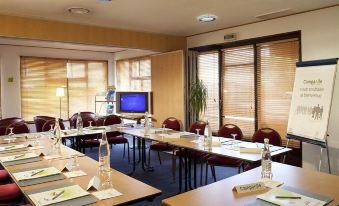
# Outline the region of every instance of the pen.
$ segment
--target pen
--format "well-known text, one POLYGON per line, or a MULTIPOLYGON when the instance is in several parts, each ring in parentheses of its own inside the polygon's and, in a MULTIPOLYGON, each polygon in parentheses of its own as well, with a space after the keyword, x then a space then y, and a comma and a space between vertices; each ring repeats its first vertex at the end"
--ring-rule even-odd
POLYGON ((62 191, 55 195, 52 199, 53 200, 54 200, 60 196, 66 191, 64 190, 62 190, 62 191))
POLYGON ((38 171, 32 174, 31 173, 31 177, 36 175, 44 171, 44 169, 39 171, 38 171))
POLYGON ((21 155, 14 156, 14 160, 15 159, 25 156, 25 154, 21 154, 21 155))
POLYGON ((4 148, 6 149, 10 149, 15 147, 15 145, 11 145, 13 146, 8 146, 4 148))
POLYGON ((299 196, 275 196, 275 198, 282 199, 301 199, 301 197, 299 196))

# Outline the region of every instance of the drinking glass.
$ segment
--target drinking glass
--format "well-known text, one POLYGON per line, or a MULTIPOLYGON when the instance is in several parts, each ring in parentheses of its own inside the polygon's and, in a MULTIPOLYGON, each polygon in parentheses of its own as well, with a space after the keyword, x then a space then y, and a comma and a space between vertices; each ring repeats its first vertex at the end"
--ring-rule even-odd
POLYGON ((53 134, 54 132, 54 125, 52 124, 50 124, 50 128, 49 132, 53 134))
POLYGON ((236 138, 237 134, 231 134, 232 138, 233 137, 232 145, 234 148, 237 142, 236 138))
POLYGON ((166 132, 166 124, 162 124, 162 134, 164 135, 166 132))
POLYGON ((35 137, 34 142, 34 146, 39 146, 40 144, 39 138, 40 140, 40 134, 37 134, 33 137, 35 137))
POLYGON ((72 171, 76 171, 80 169, 80 167, 79 169, 80 165, 78 160, 78 156, 79 155, 75 154, 73 155, 72 156, 72 171))
POLYGON ((10 133, 8 135, 8 142, 9 144, 12 140, 14 143, 15 139, 15 135, 13 131, 14 128, 12 126, 10 129, 9 127, 10 133))
POLYGON ((92 127, 92 121, 88 121, 89 123, 89 124, 88 128, 91 129, 92 127))

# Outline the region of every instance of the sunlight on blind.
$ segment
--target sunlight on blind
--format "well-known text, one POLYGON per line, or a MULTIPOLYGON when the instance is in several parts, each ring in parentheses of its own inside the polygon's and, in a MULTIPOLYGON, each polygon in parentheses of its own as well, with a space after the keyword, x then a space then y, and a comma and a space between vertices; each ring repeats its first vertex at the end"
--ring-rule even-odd
POLYGON ((99 93, 105 92, 107 89, 107 62, 80 61, 72 61, 74 60, 68 62, 67 66, 68 74, 72 74, 68 78, 69 102, 69 112, 70 116, 79 111, 89 111, 94 112, 95 108, 95 96, 99 93))
POLYGON ((117 89, 119 91, 151 91, 151 63, 150 58, 140 58, 136 59, 118 60, 116 64, 117 89))
POLYGON ((22 117, 27 120, 33 120, 33 116, 41 115, 59 117, 59 97, 56 97, 56 87, 65 87, 65 96, 61 98, 62 100, 62 113, 61 117, 64 119, 68 119, 69 115, 79 111, 89 111, 94 112, 94 98, 97 93, 106 91, 107 87, 107 61, 77 61, 71 60, 31 57, 21 57, 21 97, 22 117))
MULTIPOLYGON (((67 61, 59 59, 36 58, 32 57, 21 57, 21 107, 22 117, 27 120, 33 120, 33 116, 42 115, 59 117, 59 97, 56 96, 56 87, 67 87, 66 66, 67 61)), ((65 97, 62 97, 62 113, 61 117, 66 119, 68 118, 67 91, 65 88, 65 97)))
POLYGON ((243 46, 241 47, 228 48, 223 50, 223 75, 222 73, 223 81, 223 124, 236 124, 242 131, 245 138, 251 138, 255 130, 255 126, 254 122, 255 118, 255 107, 254 84, 254 50, 253 46, 243 46))
POLYGON ((258 71, 257 75, 258 81, 258 124, 259 128, 269 127, 278 131, 282 138, 285 139, 290 105, 296 67, 295 65, 299 58, 299 40, 288 40, 290 41, 273 42, 262 44, 257 46, 258 56, 258 71))
POLYGON ((219 123, 219 65, 219 57, 218 52, 214 51, 215 52, 200 53, 198 57, 198 77, 200 81, 201 79, 207 88, 208 92, 207 108, 205 112, 200 115, 199 119, 204 120, 208 120, 210 124, 213 131, 218 131, 220 126, 219 123))

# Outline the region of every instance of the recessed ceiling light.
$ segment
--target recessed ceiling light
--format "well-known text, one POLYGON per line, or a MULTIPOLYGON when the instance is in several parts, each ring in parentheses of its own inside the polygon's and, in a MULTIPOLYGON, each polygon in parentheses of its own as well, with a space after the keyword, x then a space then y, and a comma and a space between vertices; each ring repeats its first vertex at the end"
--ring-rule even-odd
POLYGON ((212 14, 204 14, 197 17, 197 19, 201 22, 211 22, 216 20, 217 18, 217 16, 212 14))
POLYGON ((72 8, 68 8, 68 11, 73 14, 78 14, 82 15, 87 14, 91 11, 85 8, 79 7, 70 7, 72 8))

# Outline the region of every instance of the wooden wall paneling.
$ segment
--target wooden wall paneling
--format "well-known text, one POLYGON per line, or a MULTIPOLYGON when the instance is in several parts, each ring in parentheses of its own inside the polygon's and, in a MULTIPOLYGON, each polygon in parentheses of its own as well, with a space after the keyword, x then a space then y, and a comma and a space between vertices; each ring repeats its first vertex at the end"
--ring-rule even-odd
POLYGON ((170 52, 151 56, 151 86, 153 94, 153 115, 156 120, 155 126, 160 127, 162 123, 166 118, 170 117, 174 117, 182 121, 183 126, 185 122, 184 91, 184 52, 181 50, 178 51, 170 52))
POLYGON ((29 18, 3 15, 0 15, 0 20, 1 24, 0 29, 0 36, 40 40, 74 43, 95 45, 131 48, 144 49, 162 52, 172 51, 186 48, 186 38, 184 37, 134 31, 119 29, 77 24, 47 20, 29 18))

